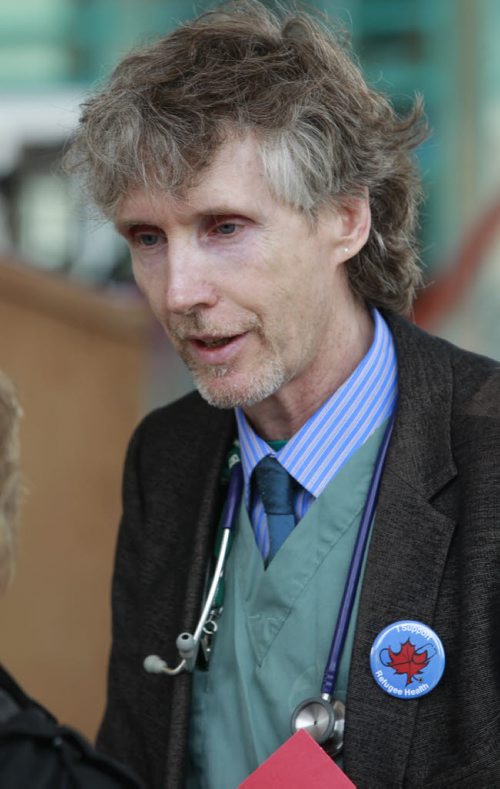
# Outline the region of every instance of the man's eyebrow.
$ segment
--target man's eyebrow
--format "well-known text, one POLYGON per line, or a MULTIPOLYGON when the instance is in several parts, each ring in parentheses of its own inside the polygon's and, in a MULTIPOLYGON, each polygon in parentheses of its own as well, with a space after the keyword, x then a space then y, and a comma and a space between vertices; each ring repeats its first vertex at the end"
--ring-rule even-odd
POLYGON ((200 214, 209 216, 230 215, 235 215, 244 214, 247 212, 240 206, 225 204, 217 204, 204 208, 199 211, 200 214))
MULTIPOLYGON (((219 204, 199 206, 191 206, 192 215, 202 217, 233 216, 246 216, 249 212, 242 206, 237 206, 224 203, 219 204)), ((158 226, 160 224, 149 219, 139 217, 135 218, 131 217, 124 217, 126 218, 113 220, 113 224, 118 232, 125 232, 132 227, 139 225, 158 226)))
POLYGON ((156 223, 145 219, 137 218, 138 219, 130 218, 124 219, 117 219, 113 220, 113 224, 116 230, 121 233, 125 232, 131 228, 142 225, 149 226, 156 226, 156 223))

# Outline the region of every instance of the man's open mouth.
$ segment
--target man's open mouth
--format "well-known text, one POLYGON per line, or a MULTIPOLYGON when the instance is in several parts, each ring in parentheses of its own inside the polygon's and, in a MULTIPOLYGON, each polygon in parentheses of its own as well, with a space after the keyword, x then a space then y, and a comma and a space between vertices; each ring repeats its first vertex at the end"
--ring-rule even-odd
POLYGON ((199 341, 202 345, 209 348, 214 347, 220 347, 225 345, 233 339, 229 337, 230 338, 223 338, 212 340, 205 341, 203 340, 199 341))
POLYGON ((229 344, 233 341, 241 336, 240 334, 230 336, 217 338, 199 339, 194 340, 195 344, 202 348, 216 348, 223 347, 229 344))

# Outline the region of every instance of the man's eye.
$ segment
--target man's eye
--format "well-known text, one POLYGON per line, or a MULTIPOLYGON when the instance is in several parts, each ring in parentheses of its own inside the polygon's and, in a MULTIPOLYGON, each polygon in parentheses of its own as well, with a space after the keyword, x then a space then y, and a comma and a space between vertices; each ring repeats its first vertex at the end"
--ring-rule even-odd
POLYGON ((161 239, 160 234, 150 233, 138 233, 135 237, 137 243, 144 247, 153 247, 159 243, 161 239))
POLYGON ((232 235, 236 230, 238 226, 234 223, 227 222, 219 224, 216 228, 216 232, 222 235, 232 235))

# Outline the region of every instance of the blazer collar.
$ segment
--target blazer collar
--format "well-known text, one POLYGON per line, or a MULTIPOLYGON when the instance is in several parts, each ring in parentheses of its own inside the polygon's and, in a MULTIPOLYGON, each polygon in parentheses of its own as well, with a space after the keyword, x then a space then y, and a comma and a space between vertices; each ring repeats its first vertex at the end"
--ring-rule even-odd
POLYGON ((393 334, 398 359, 399 385, 398 402, 395 426, 386 467, 429 499, 456 475, 456 467, 453 459, 451 445, 451 425, 453 390, 453 377, 449 355, 445 349, 447 345, 422 331, 401 317, 385 315, 393 334))

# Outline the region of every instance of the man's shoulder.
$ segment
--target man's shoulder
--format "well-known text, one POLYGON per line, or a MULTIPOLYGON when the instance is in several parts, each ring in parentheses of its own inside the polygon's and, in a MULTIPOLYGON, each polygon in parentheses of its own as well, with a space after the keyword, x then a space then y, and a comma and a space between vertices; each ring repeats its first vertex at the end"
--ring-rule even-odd
POLYGON ((148 447, 149 452, 160 451, 167 451, 173 447, 183 447, 187 450, 195 444, 203 443, 209 445, 219 437, 231 431, 234 424, 234 414, 233 410, 215 408, 202 399, 198 393, 194 391, 167 405, 158 408, 150 412, 141 420, 133 434, 132 441, 148 447))
POLYGON ((197 391, 192 391, 176 400, 166 405, 157 408, 149 412, 142 420, 139 425, 140 429, 148 430, 152 429, 157 430, 159 426, 168 428, 173 427, 180 422, 180 423, 196 421, 217 420, 225 421, 232 412, 228 410, 216 408, 210 405, 201 397, 197 391))
POLYGON ((406 372, 409 367, 422 371, 423 366, 428 380, 432 379, 433 387, 443 386, 443 392, 450 391, 455 413, 494 417, 500 419, 500 361, 488 357, 462 348, 446 340, 428 333, 399 317, 388 319, 394 337, 398 353, 398 364, 400 369, 406 372), (446 385, 449 381, 450 390, 446 385))

